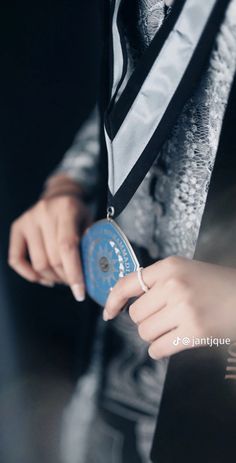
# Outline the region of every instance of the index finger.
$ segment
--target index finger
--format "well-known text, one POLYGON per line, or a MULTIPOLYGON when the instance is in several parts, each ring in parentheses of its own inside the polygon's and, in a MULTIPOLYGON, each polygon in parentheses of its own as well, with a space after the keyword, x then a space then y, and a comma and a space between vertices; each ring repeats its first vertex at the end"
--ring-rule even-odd
POLYGON ((81 261, 79 249, 79 244, 80 238, 77 229, 77 222, 74 217, 69 220, 59 223, 58 236, 59 252, 61 260, 62 265, 69 285, 75 298, 78 302, 82 302, 85 298, 85 286, 84 281, 81 261))
POLYGON ((11 268, 15 270, 20 276, 24 278, 30 282, 38 282, 40 279, 40 277, 27 259, 27 252, 28 248, 26 239, 22 232, 19 228, 12 226, 10 233, 10 237, 8 257, 8 262, 11 268))

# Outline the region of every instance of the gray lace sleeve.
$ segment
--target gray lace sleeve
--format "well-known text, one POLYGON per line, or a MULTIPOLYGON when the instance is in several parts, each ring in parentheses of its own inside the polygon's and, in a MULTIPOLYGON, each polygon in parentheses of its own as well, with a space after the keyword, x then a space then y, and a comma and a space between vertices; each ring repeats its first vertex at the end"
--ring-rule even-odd
POLYGON ((61 162, 53 172, 52 175, 65 174, 72 179, 77 181, 86 192, 91 193, 95 189, 99 179, 99 167, 98 169, 100 148, 99 141, 99 113, 96 107, 92 112, 89 117, 78 132, 71 147, 66 152, 61 162))

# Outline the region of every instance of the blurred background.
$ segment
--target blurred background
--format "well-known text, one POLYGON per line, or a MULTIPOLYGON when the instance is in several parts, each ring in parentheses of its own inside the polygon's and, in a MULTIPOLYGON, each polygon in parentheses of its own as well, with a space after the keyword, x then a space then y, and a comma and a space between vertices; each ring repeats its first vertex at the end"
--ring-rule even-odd
POLYGON ((77 379, 84 368, 89 342, 84 338, 80 323, 90 323, 86 304, 78 305, 67 288, 47 289, 24 281, 7 267, 8 234, 11 222, 37 200, 45 179, 59 161, 71 143, 77 130, 92 108, 96 99, 99 61, 98 39, 99 29, 96 0, 88 3, 84 0, 55 2, 50 1, 37 3, 19 2, 15 5, 2 3, 0 9, 0 51, 1 61, 0 84, 0 283, 0 463, 56 463, 59 459, 59 443, 61 418, 64 407, 69 401, 77 379))
MULTIPOLYGON (((76 132, 93 107, 97 94, 99 70, 99 40, 100 26, 98 18, 98 1, 72 0, 51 1, 30 4, 24 0, 14 5, 0 5, 0 169, 0 463, 59 463, 59 447, 62 415, 65 407, 69 402, 79 376, 85 369, 91 343, 86 328, 95 318, 90 314, 97 309, 75 302, 69 290, 61 287, 49 289, 27 283, 7 267, 7 256, 9 229, 12 221, 35 202, 40 194, 44 181, 60 160, 71 143, 76 132)), ((236 81, 232 93, 232 99, 226 115, 224 137, 221 141, 220 150, 233 154, 227 172, 222 171, 221 164, 217 172, 219 183, 226 182, 235 185, 235 129, 236 81)), ((207 242, 209 259, 215 256, 215 243, 211 234, 212 251, 207 242)), ((225 213, 226 199, 222 197, 221 216, 225 213)), ((221 227, 219 235, 221 241, 224 236, 221 227)))

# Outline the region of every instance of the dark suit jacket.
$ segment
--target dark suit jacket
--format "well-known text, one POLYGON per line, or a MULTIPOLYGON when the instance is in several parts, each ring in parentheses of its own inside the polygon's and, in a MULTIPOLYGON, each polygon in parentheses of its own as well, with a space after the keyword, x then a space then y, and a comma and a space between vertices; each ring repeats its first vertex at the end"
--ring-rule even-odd
MULTIPOLYGON (((170 361, 151 455, 153 463, 220 463, 236 460, 236 379, 226 379, 225 375, 232 372, 226 372, 226 367, 230 365, 236 367, 236 363, 229 363, 228 358, 232 357, 227 348, 209 348, 192 349, 173 356, 170 361)), ((235 79, 224 122, 221 139, 200 232, 195 258, 201 260, 226 265, 236 265, 236 139, 235 135, 236 125, 236 79, 235 79)), ((236 360, 236 343, 234 349, 236 360)))

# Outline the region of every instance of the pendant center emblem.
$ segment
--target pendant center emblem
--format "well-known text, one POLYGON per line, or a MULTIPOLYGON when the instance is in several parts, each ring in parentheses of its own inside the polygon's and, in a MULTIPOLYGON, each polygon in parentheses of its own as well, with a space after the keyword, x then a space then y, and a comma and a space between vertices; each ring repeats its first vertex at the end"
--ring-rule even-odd
POLYGON ((108 257, 102 256, 99 261, 99 265, 102 271, 102 272, 106 273, 108 272, 110 267, 109 262, 107 258, 108 257))

